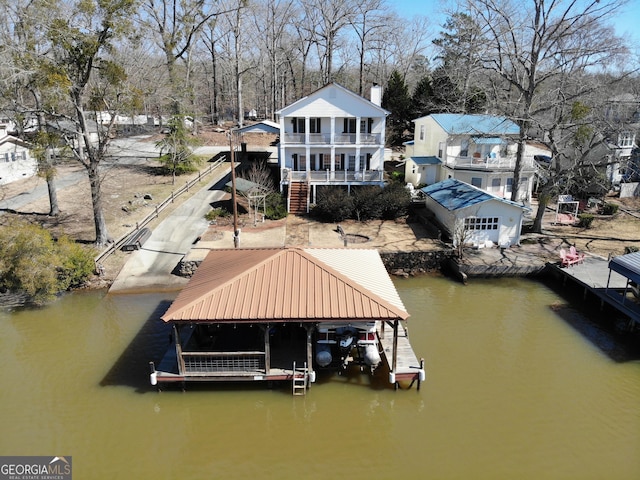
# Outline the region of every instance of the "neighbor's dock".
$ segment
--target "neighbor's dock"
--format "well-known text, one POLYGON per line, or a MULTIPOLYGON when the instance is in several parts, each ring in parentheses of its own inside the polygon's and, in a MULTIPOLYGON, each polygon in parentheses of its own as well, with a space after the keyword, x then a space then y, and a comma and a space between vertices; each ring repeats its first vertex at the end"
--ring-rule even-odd
POLYGON ((630 301, 627 296, 628 290, 628 279, 624 276, 609 268, 609 261, 603 258, 588 255, 583 262, 564 268, 556 264, 548 264, 551 268, 562 276, 563 286, 569 279, 584 288, 583 296, 586 298, 588 292, 599 298, 602 306, 606 303, 625 315, 636 324, 640 324, 640 304, 630 301))
POLYGON ((397 327, 398 331, 396 336, 386 330, 384 322, 380 322, 377 329, 378 340, 382 349, 383 357, 390 373, 390 381, 397 389, 398 381, 418 381, 417 388, 420 389, 420 383, 425 380, 424 359, 418 360, 410 344, 406 327, 402 322, 398 322, 397 327), (397 353, 395 366, 393 363, 394 337, 397 343, 395 346, 397 353))

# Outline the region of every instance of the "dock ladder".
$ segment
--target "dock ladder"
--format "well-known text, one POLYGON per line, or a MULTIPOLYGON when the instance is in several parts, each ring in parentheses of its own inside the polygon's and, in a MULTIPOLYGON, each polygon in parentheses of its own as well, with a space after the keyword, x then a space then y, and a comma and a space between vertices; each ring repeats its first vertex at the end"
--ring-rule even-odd
POLYGON ((300 395, 298 396, 306 395, 309 374, 307 365, 306 361, 301 369, 296 367, 296 363, 294 360, 293 366, 292 391, 293 395, 300 395))

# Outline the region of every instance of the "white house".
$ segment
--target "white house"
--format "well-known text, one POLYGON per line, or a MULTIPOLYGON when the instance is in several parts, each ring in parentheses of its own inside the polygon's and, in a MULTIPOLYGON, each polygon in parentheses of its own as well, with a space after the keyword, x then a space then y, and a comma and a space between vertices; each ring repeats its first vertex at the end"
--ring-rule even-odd
POLYGON ((426 206, 435 216, 438 222, 449 234, 456 246, 461 241, 478 246, 484 246, 491 243, 503 246, 519 244, 524 215, 529 209, 509 200, 495 196, 457 179, 452 178, 427 186, 422 189, 426 197, 426 206))
MULTIPOLYGON (((406 144, 407 160, 405 164, 405 179, 415 184, 430 184, 450 178, 455 178, 475 186, 493 195, 510 199, 513 186, 513 174, 516 160, 518 127, 515 123, 505 117, 489 115, 451 114, 433 114, 414 120, 414 140, 406 144)), ((533 178, 537 170, 533 155, 548 154, 548 150, 541 150, 539 145, 531 146, 527 145, 522 166, 518 194, 519 201, 526 202, 531 201, 533 178)))
POLYGON ((7 134, 5 125, 0 125, 0 185, 7 184, 25 178, 29 178, 36 174, 37 170, 37 161, 31 156, 29 144, 20 139, 7 134))
POLYGON ((322 185, 345 186, 349 189, 356 185, 383 185, 385 130, 387 111, 381 108, 381 87, 374 85, 371 90, 371 100, 366 99, 335 83, 331 83, 278 111, 280 128, 279 163, 281 174, 281 190, 287 192, 289 212, 308 212, 310 204, 315 202, 317 187, 322 185))

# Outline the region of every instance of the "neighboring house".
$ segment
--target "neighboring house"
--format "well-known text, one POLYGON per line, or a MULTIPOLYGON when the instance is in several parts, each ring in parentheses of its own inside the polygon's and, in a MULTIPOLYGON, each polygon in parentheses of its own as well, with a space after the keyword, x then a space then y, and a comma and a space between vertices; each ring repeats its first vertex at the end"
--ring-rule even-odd
POLYGON ((414 356, 410 365, 402 365, 398 348, 383 350, 379 341, 393 340, 398 346, 398 328, 409 316, 376 250, 368 249, 338 249, 267 248, 253 249, 212 250, 161 319, 173 326, 171 343, 164 358, 152 370, 151 383, 196 381, 292 381, 295 375, 294 364, 298 367, 307 366, 304 378, 314 383, 318 370, 342 370, 351 362, 374 370, 381 362, 380 353, 384 355, 394 375, 390 380, 424 379, 424 371, 414 356), (383 323, 390 327, 385 340, 383 323))
POLYGON ((37 173, 37 161, 32 157, 28 143, 6 133, 6 126, 0 124, 0 185, 7 184, 22 179, 31 177, 37 173))
MULTIPOLYGON (((77 149, 79 134, 76 123, 68 120, 59 120, 48 123, 48 128, 52 131, 57 133, 61 136, 66 139, 66 144, 70 144, 77 149)), ((96 121, 87 119, 86 122, 90 141, 92 145, 97 145, 99 142, 99 128, 102 129, 103 127, 98 125, 96 121)))
MULTIPOLYGON (((449 114, 433 114, 414 120, 414 141, 406 143, 407 161, 405 165, 405 179, 415 184, 430 184, 453 177, 499 197, 510 198, 513 187, 513 174, 516 160, 518 127, 515 123, 504 117, 489 115, 449 114)), ((517 199, 522 202, 530 202, 532 193, 533 178, 537 170, 534 155, 549 155, 549 150, 537 144, 526 147, 520 175, 520 182, 517 199)))
POLYGON ((414 186, 425 185, 429 185, 437 182, 439 178, 442 166, 442 162, 438 157, 432 156, 410 156, 405 161, 405 182, 410 183, 414 186))
POLYGON ((326 185, 347 187, 362 185, 374 185, 383 186, 383 177, 386 116, 390 113, 381 108, 381 87, 374 85, 371 90, 371 100, 366 99, 335 83, 331 83, 277 112, 280 119, 279 163, 281 172, 281 190, 287 193, 289 212, 308 212, 310 204, 315 203, 317 187, 326 185))
POLYGON ((252 133, 273 134, 278 135, 280 132, 280 124, 269 120, 262 120, 262 121, 248 125, 245 125, 244 127, 233 130, 237 133, 243 134, 244 133, 252 133))
POLYGON ((456 246, 461 242, 481 247, 486 245, 490 242, 502 246, 515 245, 519 244, 524 215, 528 208, 511 201, 495 196, 462 181, 451 178, 423 188, 422 192, 426 195, 426 207, 434 214, 437 221, 447 232, 456 246))
POLYGON ((602 147, 597 149, 589 155, 605 174, 607 179, 611 184, 616 185, 624 181, 628 181, 636 172, 637 166, 632 160, 633 153, 640 130, 640 97, 632 94, 622 94, 610 99, 607 104, 605 115, 607 124, 611 126, 611 130, 608 134, 605 142, 602 147))

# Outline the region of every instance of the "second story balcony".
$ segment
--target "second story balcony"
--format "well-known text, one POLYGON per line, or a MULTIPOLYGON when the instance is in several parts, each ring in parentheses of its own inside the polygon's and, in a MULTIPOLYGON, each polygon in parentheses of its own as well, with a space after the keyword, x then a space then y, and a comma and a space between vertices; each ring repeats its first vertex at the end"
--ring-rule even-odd
MULTIPOLYGON (((454 168, 473 169, 498 170, 514 170, 516 162, 516 155, 511 155, 503 156, 498 155, 494 156, 486 156, 482 157, 472 156, 465 156, 447 157, 445 164, 450 167, 454 168)), ((535 170, 535 163, 532 157, 525 157, 523 160, 522 168, 526 170, 535 170)))
POLYGON ((333 136, 329 133, 284 133, 284 145, 303 145, 307 144, 314 145, 367 145, 377 145, 381 143, 381 134, 377 133, 363 133, 359 134, 351 133, 335 133, 333 136))

